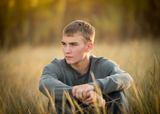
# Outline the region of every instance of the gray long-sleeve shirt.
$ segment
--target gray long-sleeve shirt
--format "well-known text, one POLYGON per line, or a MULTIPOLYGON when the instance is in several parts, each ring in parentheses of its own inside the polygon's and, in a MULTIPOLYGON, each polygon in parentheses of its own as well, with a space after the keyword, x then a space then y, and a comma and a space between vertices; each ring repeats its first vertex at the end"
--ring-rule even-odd
POLYGON ((71 96, 72 96, 72 87, 77 85, 89 83, 89 84, 93 84, 93 83, 90 71, 91 73, 91 70, 94 74, 96 81, 98 84, 103 94, 106 94, 117 91, 121 91, 130 87, 133 82, 133 80, 131 76, 127 73, 119 68, 119 66, 114 62, 110 60, 103 57, 100 57, 98 58, 92 55, 90 57, 90 65, 88 70, 85 74, 81 74, 70 66, 66 61, 65 59, 55 59, 44 67, 43 71, 39 84, 39 88, 42 93, 48 97, 48 96, 44 88, 44 85, 51 95, 54 89, 55 99, 58 100, 62 100, 62 98, 64 90, 68 91, 71 96))

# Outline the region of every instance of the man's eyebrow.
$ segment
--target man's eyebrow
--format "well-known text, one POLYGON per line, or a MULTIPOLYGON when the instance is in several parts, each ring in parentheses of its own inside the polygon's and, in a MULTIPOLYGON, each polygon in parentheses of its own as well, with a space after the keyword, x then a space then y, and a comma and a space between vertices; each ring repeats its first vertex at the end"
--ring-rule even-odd
POLYGON ((78 44, 78 42, 71 42, 68 44, 78 44))
MULTIPOLYGON (((71 42, 68 44, 78 44, 78 42, 71 42)), ((61 41, 61 43, 66 43, 62 41, 61 41)))

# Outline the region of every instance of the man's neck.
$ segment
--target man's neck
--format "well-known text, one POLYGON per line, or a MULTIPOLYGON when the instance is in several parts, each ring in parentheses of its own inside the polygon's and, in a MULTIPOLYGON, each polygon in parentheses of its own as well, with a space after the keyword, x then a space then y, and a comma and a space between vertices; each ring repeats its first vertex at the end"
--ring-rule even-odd
POLYGON ((81 61, 75 64, 73 64, 70 66, 82 74, 86 73, 87 72, 89 67, 90 61, 89 55, 87 56, 81 61))

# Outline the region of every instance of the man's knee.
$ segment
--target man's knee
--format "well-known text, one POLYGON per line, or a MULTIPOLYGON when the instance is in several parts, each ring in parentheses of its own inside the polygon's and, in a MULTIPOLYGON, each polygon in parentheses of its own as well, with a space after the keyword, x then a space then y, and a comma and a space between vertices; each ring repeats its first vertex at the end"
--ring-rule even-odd
POLYGON ((110 93, 106 96, 104 96, 104 97, 106 101, 106 107, 111 111, 114 113, 121 113, 122 112, 129 113, 129 111, 128 102, 124 91, 120 91, 122 92, 114 92, 110 93))

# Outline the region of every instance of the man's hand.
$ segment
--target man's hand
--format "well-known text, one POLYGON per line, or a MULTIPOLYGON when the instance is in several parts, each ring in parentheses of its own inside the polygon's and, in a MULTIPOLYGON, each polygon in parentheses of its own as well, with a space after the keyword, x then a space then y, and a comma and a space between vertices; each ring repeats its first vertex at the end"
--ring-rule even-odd
POLYGON ((94 86, 90 84, 84 84, 82 85, 75 86, 72 88, 72 92, 73 96, 74 96, 81 101, 81 100, 86 99, 87 95, 87 92, 92 91, 94 91, 94 86))
POLYGON ((87 99, 81 100, 81 102, 87 105, 95 106, 94 105, 96 104, 93 102, 97 100, 98 106, 99 107, 101 107, 105 105, 105 99, 104 101, 103 97, 99 96, 95 91, 90 91, 88 92, 87 93, 87 99))

